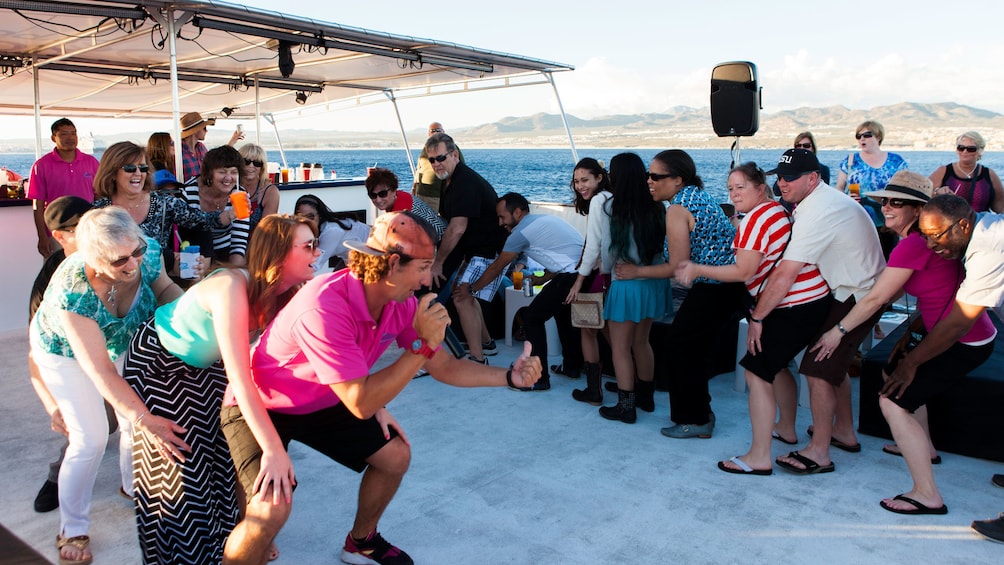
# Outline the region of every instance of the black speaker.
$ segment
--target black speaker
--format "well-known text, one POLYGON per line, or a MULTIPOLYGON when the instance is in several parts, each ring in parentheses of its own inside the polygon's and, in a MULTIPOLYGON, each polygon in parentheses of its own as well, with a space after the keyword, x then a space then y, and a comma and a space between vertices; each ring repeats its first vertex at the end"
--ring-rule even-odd
POLYGON ((728 62, 715 66, 712 73, 710 98, 713 129, 719 137, 734 136, 753 136, 759 127, 759 112, 761 105, 756 66, 750 62, 728 62))

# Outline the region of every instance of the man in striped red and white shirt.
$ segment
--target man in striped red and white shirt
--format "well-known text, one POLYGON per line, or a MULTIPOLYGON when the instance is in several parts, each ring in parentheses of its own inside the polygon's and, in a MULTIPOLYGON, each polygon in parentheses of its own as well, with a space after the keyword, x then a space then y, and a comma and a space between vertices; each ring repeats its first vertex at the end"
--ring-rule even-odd
MULTIPOLYGON (((750 315, 749 337, 758 349, 762 328, 760 322, 787 297, 805 265, 815 265, 832 293, 832 302, 826 319, 820 329, 833 327, 872 287, 886 265, 877 233, 867 213, 852 199, 822 182, 819 175, 819 164, 814 154, 804 149, 790 149, 780 157, 777 167, 767 174, 777 174, 779 187, 785 200, 796 203, 791 238, 782 258, 770 274, 750 315)), ((797 474, 812 474, 834 471, 829 452, 830 444, 852 452, 861 451, 854 430, 850 399, 850 386, 846 372, 856 350, 881 315, 878 311, 873 319, 846 333, 839 346, 823 361, 816 361, 812 355, 804 357, 799 371, 808 378, 814 433, 807 447, 776 459, 780 467, 797 474)))

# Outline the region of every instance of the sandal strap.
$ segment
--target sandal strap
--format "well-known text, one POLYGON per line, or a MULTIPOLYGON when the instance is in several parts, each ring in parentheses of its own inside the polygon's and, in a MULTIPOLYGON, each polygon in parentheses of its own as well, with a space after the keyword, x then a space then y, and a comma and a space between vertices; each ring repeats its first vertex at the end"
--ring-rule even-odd
POLYGON ((88 549, 89 545, 89 536, 84 535, 67 538, 61 536, 57 536, 57 541, 56 543, 57 549, 61 549, 67 545, 71 545, 82 551, 88 549))

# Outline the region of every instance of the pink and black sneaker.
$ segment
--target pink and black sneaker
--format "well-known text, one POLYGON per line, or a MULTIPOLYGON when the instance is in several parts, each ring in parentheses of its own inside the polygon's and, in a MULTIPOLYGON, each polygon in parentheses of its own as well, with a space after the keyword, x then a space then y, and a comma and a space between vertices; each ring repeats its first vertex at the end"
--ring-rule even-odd
POLYGON ((413 565, 413 561, 407 553, 386 541, 379 533, 374 530, 363 540, 357 542, 351 535, 347 535, 341 559, 345 563, 353 565, 413 565))

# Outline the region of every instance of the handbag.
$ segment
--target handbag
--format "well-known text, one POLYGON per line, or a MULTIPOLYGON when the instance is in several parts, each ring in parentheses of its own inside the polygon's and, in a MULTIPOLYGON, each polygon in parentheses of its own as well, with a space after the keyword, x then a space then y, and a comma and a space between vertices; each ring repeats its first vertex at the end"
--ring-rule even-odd
POLYGON ((579 293, 574 301, 571 302, 571 322, 573 327, 582 328, 600 329, 604 327, 603 310, 603 298, 604 294, 601 292, 593 292, 591 293, 579 293))

